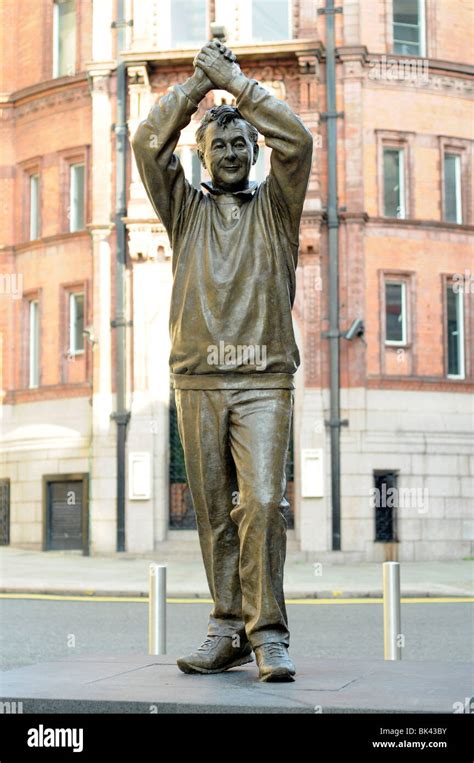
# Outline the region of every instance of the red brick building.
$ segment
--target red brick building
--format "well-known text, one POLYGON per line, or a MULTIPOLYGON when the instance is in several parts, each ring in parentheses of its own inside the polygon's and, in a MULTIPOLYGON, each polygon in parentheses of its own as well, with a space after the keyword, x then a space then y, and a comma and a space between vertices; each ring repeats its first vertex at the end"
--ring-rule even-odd
MULTIPOLYGON (((340 419, 341 479, 341 551, 333 551, 331 486, 329 308, 327 92, 327 17, 323 0, 37 0, 5 0, 0 9, 2 246, 0 252, 0 420, 0 529, 3 542, 38 548, 77 547, 93 553, 117 548, 116 408, 117 316, 116 146, 118 61, 126 65, 126 116, 130 133, 166 88, 190 75, 195 51, 209 37, 211 21, 222 24, 246 74, 259 80, 298 113, 314 133, 314 162, 301 229, 295 326, 303 363, 298 373, 293 439, 294 468, 290 476, 294 526, 292 544, 316 559, 378 560, 396 554, 403 560, 455 558, 472 552, 472 502, 473 280, 472 69, 469 64, 471 18, 469 4, 460 0, 344 0, 335 16, 336 39, 337 174, 339 231, 340 419), (347 340, 343 335, 357 318, 364 323, 364 333, 347 340)), ((127 411, 125 548, 147 552, 168 538, 193 539, 195 532, 178 530, 180 506, 185 498, 169 393, 167 318, 171 284, 170 245, 148 202, 128 150, 125 223, 127 244, 124 278, 125 404, 127 411), (174 513, 170 519, 170 494, 174 496, 174 513)), ((196 160, 194 133, 203 108, 230 95, 212 92, 181 139, 178 152, 191 183, 205 179, 196 160)), ((269 154, 263 150, 255 175, 260 180, 268 168, 269 154)))

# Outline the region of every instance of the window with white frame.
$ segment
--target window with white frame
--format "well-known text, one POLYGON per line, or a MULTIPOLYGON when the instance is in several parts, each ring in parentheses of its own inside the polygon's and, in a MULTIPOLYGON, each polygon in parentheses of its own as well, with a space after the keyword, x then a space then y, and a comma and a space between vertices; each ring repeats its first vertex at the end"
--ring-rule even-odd
POLYGON ((385 343, 388 345, 405 345, 407 332, 406 327, 406 286, 405 282, 386 281, 385 286, 385 343))
POLYGON ((279 40, 289 40, 292 34, 291 29, 291 0, 240 0, 239 6, 240 28, 240 38, 243 43, 247 39, 253 42, 275 42, 279 40))
POLYGON ((385 217, 406 218, 405 199, 404 157, 404 148, 385 147, 383 150, 383 213, 385 217))
POLYGON ((169 0, 169 2, 163 0, 160 4, 163 15, 169 14, 170 41, 171 43, 170 47, 174 49, 189 48, 201 48, 208 38, 207 17, 207 4, 206 0, 169 0))
POLYGON ((85 167, 84 163, 70 164, 70 193, 69 216, 69 228, 70 232, 83 230, 85 225, 85 167))
POLYGON ((29 239, 32 240, 39 238, 40 234, 40 179, 39 174, 33 174, 29 176, 29 239))
POLYGON ((69 355, 76 355, 84 352, 84 293, 78 293, 74 292, 69 294, 69 355))
POLYGON ((446 320, 447 354, 446 365, 448 377, 457 378, 464 378, 464 343, 463 288, 457 283, 449 282, 446 287, 446 320))
POLYGON ((402 55, 419 56, 426 55, 425 46, 425 0, 393 0, 393 43, 394 53, 402 55))
POLYGON ((75 0, 55 0, 53 8, 53 77, 60 77, 74 74, 76 67, 76 5, 75 0))
POLYGON ((460 154, 444 153, 444 221, 462 224, 462 204, 461 181, 461 158, 460 154))
POLYGON ((28 322, 29 326, 28 335, 29 340, 28 351, 28 384, 29 388, 37 388, 39 385, 39 365, 40 361, 39 350, 40 335, 39 316, 39 301, 35 299, 28 302, 28 322))

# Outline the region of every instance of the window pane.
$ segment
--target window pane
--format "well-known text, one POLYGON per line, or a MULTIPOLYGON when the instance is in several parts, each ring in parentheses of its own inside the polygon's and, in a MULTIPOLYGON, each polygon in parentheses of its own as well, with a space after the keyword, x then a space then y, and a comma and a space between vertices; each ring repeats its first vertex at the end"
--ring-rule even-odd
POLYGON ((252 9, 252 34, 254 42, 285 40, 290 38, 289 15, 289 0, 253 0, 252 9))
POLYGON ((37 301, 31 301, 29 304, 29 388, 35 388, 39 386, 39 307, 37 301))
POLYGON ((418 44, 416 44, 405 42, 395 42, 394 47, 394 51, 396 54, 410 56, 416 56, 420 55, 420 49, 418 44))
POLYGON ((398 149, 384 149, 383 156, 384 190, 384 215, 390 217, 395 217, 400 218, 404 217, 402 179, 402 151, 398 149))
POLYGON ((30 188, 30 209, 29 232, 30 241, 39 238, 40 207, 39 192, 39 175, 31 175, 29 180, 30 188))
POLYGON ((406 42, 413 43, 418 45, 419 33, 417 28, 409 26, 395 24, 394 31, 394 36, 397 42, 406 42))
POLYGON ((398 283, 386 283, 385 287, 386 319, 386 341, 404 342, 404 326, 403 303, 403 284, 398 283))
POLYGON ((76 51, 76 21, 75 0, 57 0, 55 4, 54 35, 54 51, 55 67, 54 76, 62 76, 71 75, 75 73, 76 51))
POLYGON ((448 374, 455 376, 462 376, 464 372, 463 370, 462 345, 463 328, 462 323, 463 318, 462 313, 462 291, 455 292, 451 283, 447 288, 447 328, 448 374))
POLYGON ((446 154, 444 158, 444 220, 457 223, 462 223, 461 212, 460 183, 460 155, 446 154))
POLYGON ((202 47, 205 41, 208 37, 206 19, 206 0, 171 0, 171 40, 173 48, 202 47))
POLYGON ((419 15, 418 0, 393 0, 393 18, 395 23, 417 25, 419 22, 419 15))
POLYGON ((84 350, 84 294, 70 294, 70 350, 73 354, 84 350))
POLYGON ((394 52, 403 55, 421 55, 421 26, 422 20, 419 12, 420 8, 418 0, 394 0, 393 5, 393 22, 394 52))
POLYGON ((70 232, 81 230, 84 228, 85 220, 85 192, 85 168, 84 164, 71 165, 70 172, 70 232))

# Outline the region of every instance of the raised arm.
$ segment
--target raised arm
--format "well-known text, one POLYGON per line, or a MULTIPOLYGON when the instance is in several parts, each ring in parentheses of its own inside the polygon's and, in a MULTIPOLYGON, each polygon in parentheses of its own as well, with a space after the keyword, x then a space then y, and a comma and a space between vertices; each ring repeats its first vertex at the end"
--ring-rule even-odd
POLYGON ((214 86, 201 70, 196 69, 194 75, 181 85, 177 85, 153 106, 146 120, 140 123, 131 141, 139 173, 151 202, 168 233, 172 247, 174 237, 180 218, 196 191, 187 181, 179 159, 174 153, 181 131, 189 122, 199 103, 214 86))
POLYGON ((270 179, 276 186, 276 192, 289 211, 292 218, 297 220, 298 227, 311 168, 313 139, 311 133, 304 125, 299 117, 293 113, 287 104, 273 96, 255 81, 246 77, 228 55, 228 49, 218 42, 211 42, 196 57, 195 64, 202 69, 215 86, 229 91, 236 99, 236 105, 243 117, 253 124, 264 137, 266 145, 272 149, 270 179))

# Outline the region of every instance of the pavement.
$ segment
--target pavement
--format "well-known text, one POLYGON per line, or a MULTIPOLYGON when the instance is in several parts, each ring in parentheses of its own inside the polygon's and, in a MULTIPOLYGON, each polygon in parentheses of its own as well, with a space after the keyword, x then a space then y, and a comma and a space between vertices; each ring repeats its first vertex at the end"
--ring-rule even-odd
MULTIPOLYGON (((79 552, 51 552, 33 551, 9 546, 0 548, 0 593, 9 593, 139 597, 148 597, 148 574, 151 561, 167 565, 167 598, 197 598, 208 599, 210 595, 199 551, 194 548, 183 550, 183 545, 171 542, 160 551, 141 556, 126 553, 101 556, 84 556, 79 552)), ((285 567, 285 595, 287 599, 330 598, 380 598, 382 594, 382 563, 335 564, 306 561, 300 553, 289 552, 285 567)), ((401 597, 473 597, 474 566, 472 560, 459 559, 451 561, 421 562, 401 562, 401 597)))
MULTIPOLYGON (((17 668, 0 673, 0 706, 13 708, 10 712, 35 713, 296 713, 300 714, 363 713, 468 713, 472 711, 469 698, 473 695, 472 665, 464 662, 385 661, 380 659, 311 659, 311 655, 296 661, 297 679, 294 683, 270 684, 258 682, 255 663, 211 676, 186 676, 177 669, 175 657, 128 654, 90 653, 17 668)), ((167 564, 167 598, 209 599, 209 592, 202 563, 197 551, 188 546, 185 550, 165 544, 159 552, 140 556, 125 553, 88 557, 75 552, 42 552, 10 547, 0 548, 0 597, 43 594, 130 597, 146 597, 148 593, 148 570, 151 562, 167 564)), ((289 552, 285 569, 285 593, 287 599, 341 599, 382 598, 382 563, 336 564, 308 562, 298 553, 289 552)), ((402 598, 430 597, 465 600, 473 595, 473 561, 460 559, 456 561, 401 563, 402 598)))
POLYGON ((0 674, 0 693, 2 702, 16 703, 17 713, 200 713, 307 713, 314 714, 341 713, 438 713, 469 712, 463 703, 472 695, 472 666, 466 663, 410 662, 386 662, 382 660, 298 660, 296 681, 292 683, 259 683, 255 663, 214 675, 185 675, 177 669, 174 657, 166 656, 126 655, 112 656, 97 654, 64 659, 15 669, 0 674))

